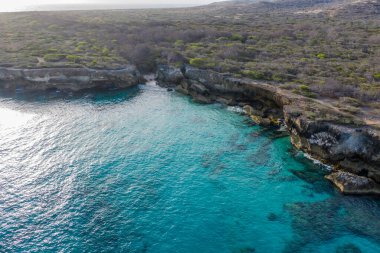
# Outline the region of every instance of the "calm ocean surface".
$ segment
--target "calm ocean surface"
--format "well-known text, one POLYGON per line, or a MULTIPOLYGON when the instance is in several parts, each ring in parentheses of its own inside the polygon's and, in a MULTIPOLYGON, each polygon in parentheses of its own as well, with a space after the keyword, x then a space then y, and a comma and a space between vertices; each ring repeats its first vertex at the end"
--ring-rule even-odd
POLYGON ((142 85, 125 91, 85 92, 78 94, 66 94, 58 93, 1 95, 0 103, 0 252, 67 252, 228 253, 324 252, 349 253, 359 252, 372 253, 380 252, 380 202, 373 198, 341 196, 323 177, 326 171, 320 166, 314 164, 292 148, 288 137, 276 138, 277 133, 250 125, 246 117, 220 105, 202 105, 191 102, 188 98, 153 85, 142 85))

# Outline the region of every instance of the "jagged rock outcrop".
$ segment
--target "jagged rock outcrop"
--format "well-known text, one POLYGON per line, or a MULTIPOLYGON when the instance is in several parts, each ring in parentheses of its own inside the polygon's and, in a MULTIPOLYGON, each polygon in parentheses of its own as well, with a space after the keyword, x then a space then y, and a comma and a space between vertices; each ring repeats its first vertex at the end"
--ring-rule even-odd
POLYGON ((326 179, 330 180, 335 185, 339 188, 342 193, 347 194, 380 194, 380 185, 373 180, 369 178, 350 173, 348 172, 338 171, 326 176, 326 179))
POLYGON ((138 71, 135 66, 130 65, 122 69, 112 70, 102 70, 83 68, 55 68, 33 69, 0 68, 0 89, 15 90, 19 89, 28 90, 45 90, 50 89, 71 90, 75 91, 77 90, 102 87, 103 88, 126 88, 138 84, 141 79, 140 73, 138 71))
POLYGON ((160 84, 161 86, 172 87, 180 83, 184 80, 184 77, 180 69, 178 68, 166 65, 161 65, 158 67, 157 74, 157 81, 161 83, 160 84))
POLYGON ((315 120, 308 118, 303 114, 296 115, 288 111, 290 109, 285 107, 285 115, 286 123, 291 134, 291 141, 296 147, 310 154, 318 159, 334 165, 338 168, 360 175, 368 177, 380 183, 380 138, 377 131, 368 126, 352 124, 345 124, 338 121, 318 119, 315 120))
MULTIPOLYGON (((279 88, 271 84, 262 83, 247 79, 237 79, 228 74, 222 74, 209 70, 202 70, 189 66, 185 66, 181 69, 161 68, 161 72, 165 69, 171 69, 171 73, 175 72, 180 78, 171 79, 171 86, 175 86, 177 91, 190 95, 197 101, 205 103, 219 102, 230 105, 241 105, 250 117, 259 124, 267 126, 285 124, 289 131, 293 145, 309 154, 313 157, 333 165, 338 169, 346 171, 369 178, 375 182, 380 183, 380 138, 379 131, 370 126, 366 126, 359 118, 340 111, 335 108, 316 100, 304 97, 279 88)), ((170 79, 163 79, 159 81, 164 82, 170 79)), ((166 76, 162 74, 157 77, 164 76, 166 76)))

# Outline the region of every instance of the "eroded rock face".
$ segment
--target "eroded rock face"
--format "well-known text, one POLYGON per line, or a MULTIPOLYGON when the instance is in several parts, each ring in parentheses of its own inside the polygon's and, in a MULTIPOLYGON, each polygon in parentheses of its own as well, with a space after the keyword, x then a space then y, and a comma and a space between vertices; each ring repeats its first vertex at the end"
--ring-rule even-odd
POLYGON ((380 161, 379 157, 380 149, 380 139, 374 130, 366 126, 362 126, 353 124, 343 125, 333 121, 314 120, 306 118, 303 114, 295 115, 289 114, 285 109, 285 117, 286 123, 291 134, 291 140, 294 146, 310 154, 314 157, 318 159, 334 165, 338 168, 355 174, 365 176, 371 178, 377 182, 380 182, 380 161))
POLYGON ((176 80, 176 90, 192 97, 197 101, 205 103, 219 102, 230 105, 239 105, 243 107, 248 115, 257 123, 265 126, 285 124, 291 136, 291 141, 295 147, 308 153, 314 158, 333 165, 338 169, 347 171, 357 175, 368 177, 375 182, 380 183, 380 136, 379 131, 365 125, 358 119, 353 116, 330 107, 312 99, 297 95, 285 90, 279 89, 274 85, 258 82, 248 79, 237 79, 228 74, 223 74, 208 70, 203 70, 188 66, 184 66, 180 69, 174 70, 169 67, 161 68, 164 74, 158 74, 158 78, 162 77, 162 82, 169 80, 176 80), (169 78, 178 74, 181 78, 169 78), (181 71, 182 77, 178 72, 181 71))
POLYGON ((35 69, 22 69, 0 68, 0 88, 11 90, 22 89, 29 90, 64 89, 76 91, 77 90, 100 87, 107 88, 126 88, 138 84, 141 79, 140 73, 138 71, 135 66, 130 65, 123 69, 113 70, 102 70, 83 68, 57 68, 35 69))
POLYGON ((342 193, 349 194, 380 194, 380 185, 373 180, 369 178, 350 173, 348 172, 338 171, 326 176, 326 178, 335 184, 339 188, 342 193))
POLYGON ((180 84, 184 79, 183 73, 182 73, 181 69, 176 67, 165 65, 159 65, 158 68, 157 74, 157 78, 159 85, 167 87, 174 87, 180 84))

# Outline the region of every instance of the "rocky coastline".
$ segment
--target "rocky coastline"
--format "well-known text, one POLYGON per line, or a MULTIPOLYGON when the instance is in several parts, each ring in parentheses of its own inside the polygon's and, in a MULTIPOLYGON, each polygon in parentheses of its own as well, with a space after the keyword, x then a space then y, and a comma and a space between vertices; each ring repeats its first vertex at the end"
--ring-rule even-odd
POLYGON ((333 166, 334 170, 328 178, 345 194, 379 194, 380 176, 380 131, 372 126, 368 126, 359 118, 350 114, 340 111, 336 108, 317 100, 298 95, 270 84, 262 83, 247 79, 234 78, 229 74, 223 74, 208 70, 199 69, 189 66, 184 66, 180 68, 166 65, 159 65, 157 75, 158 85, 178 90, 177 91, 190 96, 196 101, 203 103, 219 102, 228 105, 237 105, 243 107, 247 114, 258 124, 265 126, 276 126, 285 125, 290 135, 292 143, 295 147, 307 153, 316 159, 333 166), (349 189, 341 186, 349 183, 349 189), (336 173, 340 173, 338 178, 336 173))
MULTIPOLYGON (((327 178, 339 188, 344 194, 380 194, 380 131, 372 126, 368 126, 359 118, 341 111, 329 105, 317 100, 298 95, 278 87, 274 84, 263 83, 248 79, 235 78, 230 74, 224 74, 208 70, 200 69, 189 66, 175 67, 167 65, 159 65, 156 77, 157 82, 160 86, 168 88, 190 96, 196 101, 202 103, 212 103, 217 102, 229 105, 242 107, 255 123, 264 126, 286 126, 291 138, 292 144, 297 148, 307 153, 312 157, 325 163, 333 165, 334 170, 327 178)), ((23 90, 27 91, 57 89, 62 90, 78 91, 83 89, 106 88, 118 89, 127 88, 141 83, 144 79, 135 66, 129 65, 122 69, 57 68, 28 69, 0 68, 0 89, 14 91, 23 90)))
POLYGON ((5 68, 0 68, 0 89, 11 91, 22 90, 47 90, 51 89, 76 91, 85 89, 100 88, 126 88, 140 83, 142 79, 140 74, 136 67, 132 65, 128 65, 121 69, 100 69, 78 68, 51 68, 29 69, 5 68))

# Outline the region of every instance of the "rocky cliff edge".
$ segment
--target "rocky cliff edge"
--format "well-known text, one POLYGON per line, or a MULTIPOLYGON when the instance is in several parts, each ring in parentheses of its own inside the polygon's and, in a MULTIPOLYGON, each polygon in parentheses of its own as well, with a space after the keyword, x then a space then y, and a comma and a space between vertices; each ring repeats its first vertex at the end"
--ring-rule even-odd
MULTIPOLYGON (((180 92, 192 96, 196 101, 204 103, 220 102, 229 105, 237 105, 242 106, 250 117, 259 124, 264 126, 285 124, 289 132, 293 145, 297 148, 326 163, 333 165, 335 171, 344 171, 350 173, 354 176, 370 178, 374 183, 365 188, 361 184, 357 194, 376 193, 380 182, 380 142, 379 127, 366 125, 359 117, 343 112, 331 105, 320 101, 295 94, 287 90, 281 89, 274 84, 259 83, 249 79, 237 79, 228 74, 223 74, 208 70, 203 70, 188 66, 179 68, 163 65, 158 68, 157 78, 160 85, 173 87, 180 92)), ((352 184, 349 193, 355 193, 355 188, 352 184)), ((363 182, 363 180, 351 180, 351 182, 363 182)))

